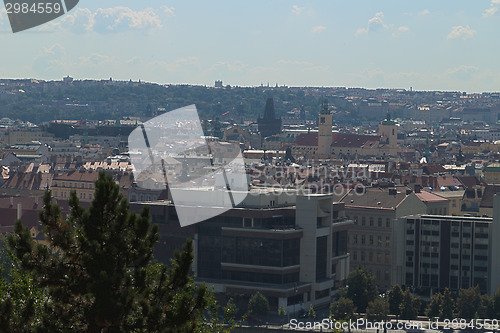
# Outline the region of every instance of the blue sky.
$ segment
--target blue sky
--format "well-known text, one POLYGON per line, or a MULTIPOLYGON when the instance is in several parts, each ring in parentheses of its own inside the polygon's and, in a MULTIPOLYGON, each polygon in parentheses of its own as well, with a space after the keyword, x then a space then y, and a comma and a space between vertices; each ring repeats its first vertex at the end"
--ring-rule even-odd
POLYGON ((343 0, 294 2, 277 0, 229 1, 212 1, 82 0, 75 9, 54 21, 34 29, 14 34, 10 30, 5 10, 0 11, 0 78, 26 78, 59 79, 68 74, 77 79, 92 78, 134 79, 160 83, 181 83, 213 85, 214 80, 221 79, 225 84, 251 86, 263 84, 297 86, 336 86, 378 88, 412 88, 416 90, 457 90, 471 92, 500 91, 500 0, 450 1, 362 0, 343 0))

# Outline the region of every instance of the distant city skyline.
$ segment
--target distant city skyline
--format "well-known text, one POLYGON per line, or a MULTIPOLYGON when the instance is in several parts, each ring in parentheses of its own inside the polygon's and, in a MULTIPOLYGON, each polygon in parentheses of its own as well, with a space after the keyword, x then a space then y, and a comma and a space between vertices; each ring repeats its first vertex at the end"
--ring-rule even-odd
POLYGON ((500 64, 496 56, 499 52, 500 0, 480 1, 420 1, 404 2, 396 0, 379 1, 361 0, 345 2, 340 1, 272 2, 265 1, 239 2, 229 1, 207 2, 110 0, 105 2, 87 0, 62 17, 43 26, 15 34, 11 32, 5 9, 0 10, 0 40, 3 51, 0 56, 0 78, 33 78, 58 81, 68 74, 76 79, 93 79, 140 80, 162 84, 190 84, 213 85, 215 80, 222 80, 224 84, 248 86, 270 85, 381 88, 478 92, 500 91, 500 64))

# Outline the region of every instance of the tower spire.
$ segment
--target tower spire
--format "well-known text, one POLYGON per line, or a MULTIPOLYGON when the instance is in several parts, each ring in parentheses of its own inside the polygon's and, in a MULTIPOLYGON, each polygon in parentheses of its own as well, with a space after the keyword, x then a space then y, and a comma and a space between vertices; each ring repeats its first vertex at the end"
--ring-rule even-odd
POLYGON ((328 100, 325 98, 323 102, 322 107, 321 114, 325 115, 330 114, 329 111, 328 100))
POLYGON ((275 114, 274 101, 272 97, 268 97, 266 103, 264 114, 263 118, 265 119, 272 120, 276 119, 275 114))

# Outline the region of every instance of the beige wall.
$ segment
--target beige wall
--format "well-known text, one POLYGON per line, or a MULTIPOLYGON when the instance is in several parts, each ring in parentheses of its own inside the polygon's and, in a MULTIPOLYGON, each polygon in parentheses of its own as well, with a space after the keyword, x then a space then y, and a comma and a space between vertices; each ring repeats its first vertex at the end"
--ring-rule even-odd
POLYGON ((350 218, 354 220, 354 226, 349 230, 348 249, 351 254, 351 269, 361 266, 365 267, 373 273, 376 279, 377 286, 382 289, 388 289, 393 282, 394 278, 391 269, 392 256, 394 255, 393 248, 393 228, 397 227, 397 219, 403 216, 418 214, 425 214, 427 210, 427 206, 412 192, 399 206, 393 209, 365 208, 353 208, 346 205, 346 213, 350 218))

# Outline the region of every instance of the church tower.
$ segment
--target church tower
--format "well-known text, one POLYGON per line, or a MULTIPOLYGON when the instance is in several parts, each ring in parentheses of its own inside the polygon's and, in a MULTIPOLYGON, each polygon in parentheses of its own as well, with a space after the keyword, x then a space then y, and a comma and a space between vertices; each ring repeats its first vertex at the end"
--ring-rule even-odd
POLYGON ((281 131, 281 118, 276 118, 273 98, 269 97, 266 102, 264 114, 262 118, 259 117, 257 121, 258 125, 258 129, 261 134, 262 141, 266 137, 271 136, 275 134, 279 134, 281 131))
POLYGON ((380 125, 379 124, 379 129, 380 143, 387 145, 390 149, 398 148, 397 139, 397 125, 395 121, 391 120, 390 114, 388 112, 386 119, 382 121, 380 125))
POLYGON ((328 105, 328 101, 325 99, 323 103, 322 109, 319 116, 318 127, 318 158, 331 158, 332 131, 332 116, 329 110, 328 105))

